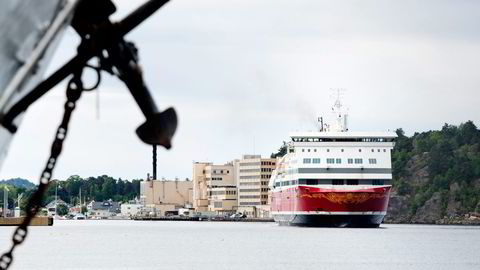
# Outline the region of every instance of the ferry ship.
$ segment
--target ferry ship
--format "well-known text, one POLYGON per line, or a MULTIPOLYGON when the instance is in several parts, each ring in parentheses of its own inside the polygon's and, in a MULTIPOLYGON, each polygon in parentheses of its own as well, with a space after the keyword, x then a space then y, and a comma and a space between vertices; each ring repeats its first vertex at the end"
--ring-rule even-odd
POLYGON ((287 144, 287 153, 277 163, 277 168, 273 171, 269 184, 271 192, 271 213, 276 222, 283 225, 344 227, 379 227, 386 214, 392 183, 391 154, 396 136, 395 132, 361 132, 349 131, 347 127, 347 114, 342 111, 342 104, 339 96, 332 109, 335 119, 333 127, 322 123, 319 131, 295 132, 290 134, 291 139, 287 144))

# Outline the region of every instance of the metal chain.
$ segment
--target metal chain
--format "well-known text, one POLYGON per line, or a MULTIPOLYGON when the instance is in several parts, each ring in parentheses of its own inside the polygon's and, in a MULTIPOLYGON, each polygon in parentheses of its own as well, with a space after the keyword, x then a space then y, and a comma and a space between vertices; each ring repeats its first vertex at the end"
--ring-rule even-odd
POLYGON ((74 74, 73 78, 69 81, 66 92, 67 98, 64 108, 64 114, 61 123, 57 129, 56 135, 51 147, 51 153, 46 165, 40 177, 40 183, 37 189, 29 200, 26 209, 27 214, 21 225, 18 226, 12 237, 12 245, 10 249, 0 257, 0 269, 3 270, 8 269, 13 260, 13 250, 19 245, 23 243, 28 233, 28 226, 37 213, 41 205, 43 196, 47 189, 52 177, 52 173, 62 149, 63 143, 67 135, 68 127, 72 112, 74 111, 76 103, 79 99, 83 90, 83 85, 81 79, 81 71, 74 74))

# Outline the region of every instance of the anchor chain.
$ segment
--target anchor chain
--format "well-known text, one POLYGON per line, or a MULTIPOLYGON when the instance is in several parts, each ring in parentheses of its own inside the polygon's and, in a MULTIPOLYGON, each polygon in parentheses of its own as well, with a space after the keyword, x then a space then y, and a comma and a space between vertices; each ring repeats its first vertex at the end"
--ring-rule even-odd
POLYGON ((55 137, 51 147, 51 153, 46 165, 40 177, 40 182, 37 190, 33 194, 28 203, 26 209, 26 216, 21 225, 18 226, 12 237, 12 245, 9 251, 5 252, 0 258, 0 269, 3 270, 8 269, 13 261, 13 250, 19 245, 23 243, 28 233, 28 226, 37 213, 41 205, 43 196, 47 190, 49 184, 58 158, 61 153, 64 141, 66 137, 71 116, 80 97, 83 90, 83 84, 81 80, 82 69, 74 74, 73 78, 68 83, 66 92, 67 100, 64 106, 64 114, 61 122, 57 129, 55 137))

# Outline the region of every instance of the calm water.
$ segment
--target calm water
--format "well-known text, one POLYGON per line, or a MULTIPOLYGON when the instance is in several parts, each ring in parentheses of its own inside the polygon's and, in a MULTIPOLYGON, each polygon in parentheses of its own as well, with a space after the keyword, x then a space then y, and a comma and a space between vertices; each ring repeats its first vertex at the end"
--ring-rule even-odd
MULTIPOLYGON (((480 269, 480 227, 398 225, 384 225, 379 229, 313 228, 281 227, 273 223, 171 222, 117 221, 57 221, 53 227, 31 227, 26 243, 16 250, 14 263, 11 269, 194 269, 273 269, 277 270, 290 269, 414 269, 480 269)), ((0 227, 0 248, 2 253, 10 244, 10 237, 14 227, 0 227)))

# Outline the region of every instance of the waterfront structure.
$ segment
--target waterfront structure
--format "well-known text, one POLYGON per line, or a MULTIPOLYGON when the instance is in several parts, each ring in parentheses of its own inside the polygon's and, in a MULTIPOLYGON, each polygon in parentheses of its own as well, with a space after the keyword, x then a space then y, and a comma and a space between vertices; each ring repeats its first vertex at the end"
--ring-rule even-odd
POLYGON ((291 141, 287 143, 287 154, 280 159, 275 170, 272 175, 269 185, 272 190, 272 199, 271 203, 272 215, 278 223, 292 225, 327 226, 379 227, 386 213, 391 187, 392 172, 391 167, 391 154, 396 136, 395 132, 357 132, 349 131, 347 127, 347 115, 342 112, 340 100, 338 98, 333 109, 336 120, 332 128, 322 125, 319 132, 297 132, 290 134, 291 141))
POLYGON ((103 219, 115 216, 121 212, 120 203, 118 202, 114 202, 111 200, 106 200, 108 201, 98 202, 92 201, 86 206, 87 208, 89 218, 103 219))
POLYGON ((144 208, 145 207, 141 204, 137 203, 124 203, 126 204, 121 204, 121 215, 125 217, 133 217, 141 213, 144 208))
POLYGON ((184 207, 191 208, 193 198, 193 183, 188 179, 183 181, 178 179, 172 180, 151 180, 140 182, 140 198, 146 209, 149 209, 148 214, 159 215, 164 215, 177 214, 179 209, 184 207))
POLYGON ((193 165, 193 194, 194 198, 193 203, 193 208, 198 212, 210 211, 219 214, 228 214, 236 212, 237 206, 237 190, 235 178, 235 172, 233 163, 229 163, 221 165, 215 165, 209 162, 195 162, 193 165))
POLYGON ((235 172, 238 191, 238 212, 243 213, 249 217, 270 217, 269 192, 268 183, 272 173, 276 165, 276 158, 263 158, 259 155, 243 155, 241 160, 235 160, 235 172))
POLYGON ((45 206, 45 208, 47 211, 47 216, 52 217, 52 216, 56 216, 56 210, 58 205, 63 205, 69 208, 69 205, 64 201, 60 199, 57 200, 55 199, 53 200, 45 206))

